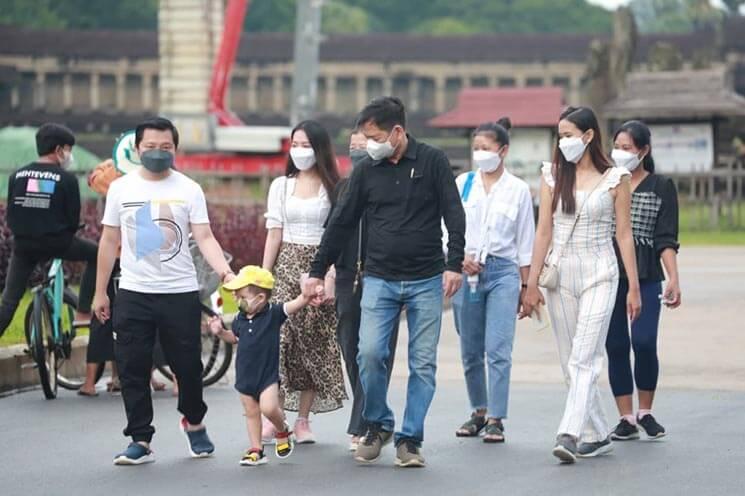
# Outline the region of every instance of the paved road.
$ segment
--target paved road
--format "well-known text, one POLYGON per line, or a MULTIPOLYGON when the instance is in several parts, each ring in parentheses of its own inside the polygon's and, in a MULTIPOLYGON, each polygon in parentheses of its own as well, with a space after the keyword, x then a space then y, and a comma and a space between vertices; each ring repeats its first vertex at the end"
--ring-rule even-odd
MULTIPOLYGON (((163 392, 156 401, 156 464, 139 467, 113 467, 110 459, 125 443, 120 434, 123 418, 120 399, 106 396, 83 401, 66 392, 54 403, 43 400, 38 392, 4 398, 0 410, 0 437, 5 453, 0 462, 0 479, 5 495, 91 494, 108 495, 283 494, 318 495, 344 494, 367 495, 395 494, 430 495, 459 494, 639 494, 648 489, 649 494, 742 494, 745 481, 745 434, 741 420, 745 405, 745 393, 666 392, 656 409, 672 434, 665 441, 617 443, 614 453, 607 457, 582 461, 571 467, 557 465, 550 452, 564 397, 562 389, 552 386, 517 386, 513 391, 507 444, 499 446, 485 445, 477 440, 456 440, 452 431, 463 419, 464 393, 459 381, 441 381, 427 424, 425 452, 430 467, 422 470, 394 468, 394 452, 389 446, 376 466, 357 466, 345 450, 346 411, 316 417, 313 426, 322 443, 301 447, 284 463, 272 458, 268 467, 242 468, 237 463, 246 442, 238 401, 228 385, 210 389, 206 397, 211 409, 207 419, 210 433, 217 447, 216 457, 208 460, 188 460, 185 441, 176 427, 175 401, 163 392), (277 492, 276 485, 286 485, 284 492, 277 492)), ((394 403, 401 412, 403 383, 394 383, 394 403)))
MULTIPOLYGON (((345 450, 346 410, 316 417, 313 425, 321 443, 302 447, 285 463, 272 459, 269 466, 251 469, 236 464, 245 445, 245 431, 237 397, 227 381, 207 391, 209 429, 218 450, 213 460, 186 459, 186 444, 176 426, 175 400, 166 392, 156 395, 156 464, 142 467, 112 467, 111 456, 124 446, 122 400, 104 393, 97 399, 81 399, 64 391, 56 401, 44 401, 39 390, 0 399, 0 437, 5 452, 0 458, 0 485, 3 494, 136 494, 181 495, 204 494, 374 494, 486 494, 500 492, 519 494, 731 494, 745 494, 745 432, 741 420, 745 405, 745 335, 742 331, 742 310, 745 306, 743 249, 688 250, 682 253, 684 308, 665 314, 661 342, 663 368, 662 385, 655 411, 671 433, 665 441, 616 443, 613 455, 567 467, 557 465, 549 452, 565 398, 551 332, 536 333, 521 325, 515 347, 514 384, 505 446, 487 446, 477 440, 456 440, 452 431, 464 418, 466 401, 450 314, 445 316, 438 374, 438 390, 428 420, 424 452, 430 466, 422 470, 394 469, 392 448, 388 448, 378 465, 358 467, 345 450)), ((396 364, 391 396, 398 415, 402 411, 405 368, 403 351, 396 364)), ((613 418, 613 404, 606 390, 606 412, 613 418)))

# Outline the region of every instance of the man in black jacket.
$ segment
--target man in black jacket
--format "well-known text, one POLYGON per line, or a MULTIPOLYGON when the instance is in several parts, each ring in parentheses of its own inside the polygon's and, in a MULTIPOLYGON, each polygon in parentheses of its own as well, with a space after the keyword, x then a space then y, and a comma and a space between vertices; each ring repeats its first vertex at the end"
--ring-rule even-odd
POLYGON ((358 361, 365 397, 364 418, 368 425, 366 435, 356 450, 355 459, 364 463, 377 461, 383 446, 392 440, 395 421, 393 413, 387 404, 387 363, 390 338, 402 308, 406 307, 409 335, 408 357, 410 370, 405 414, 400 431, 395 434, 398 467, 424 467, 424 459, 420 452, 424 428, 424 420, 435 391, 436 354, 440 333, 443 295, 452 296, 460 287, 464 247, 465 216, 448 160, 443 152, 416 140, 405 131, 405 110, 400 100, 392 96, 374 99, 360 114, 357 124, 367 139, 368 158, 354 169, 347 188, 330 218, 304 290, 309 296, 323 293, 323 278, 329 266, 334 263, 364 214, 367 236, 358 361), (449 233, 447 262, 442 251, 442 219, 449 233))
POLYGON ((36 145, 39 159, 13 173, 8 180, 7 209, 7 220, 14 239, 5 288, 0 306, 0 335, 2 335, 12 320, 32 272, 39 263, 54 258, 88 262, 81 282, 76 325, 90 321, 91 303, 95 286, 97 247, 95 243, 76 237, 75 233, 79 229, 81 204, 79 188, 76 176, 65 169, 73 162, 72 150, 75 144, 75 137, 67 127, 57 124, 49 123, 41 126, 36 134, 36 145))
MULTIPOLYGON (((363 216, 352 237, 348 239, 334 266, 336 274, 335 284, 337 323, 337 338, 342 354, 353 395, 353 401, 347 433, 351 436, 350 451, 356 451, 361 437, 366 433, 366 427, 363 417, 364 395, 357 362, 359 335, 361 316, 362 276, 367 244, 366 224, 363 216)), ((353 169, 360 165, 368 156, 366 149, 367 139, 359 129, 355 129, 350 138, 350 156, 353 169)), ((398 325, 399 319, 395 318, 389 346, 390 353, 386 361, 388 382, 390 380, 398 336, 398 325)), ((335 198, 341 198, 349 185, 349 178, 345 178, 337 185, 335 198)))

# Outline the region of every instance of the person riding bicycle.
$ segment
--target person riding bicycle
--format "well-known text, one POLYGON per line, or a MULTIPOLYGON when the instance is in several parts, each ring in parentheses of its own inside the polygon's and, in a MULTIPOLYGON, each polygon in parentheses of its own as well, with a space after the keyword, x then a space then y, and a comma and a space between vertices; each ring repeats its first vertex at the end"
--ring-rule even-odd
POLYGON ((38 160, 16 171, 9 177, 7 200, 7 221, 13 236, 13 248, 0 308, 0 337, 4 333, 12 320, 33 270, 42 262, 55 258, 72 261, 85 261, 87 265, 81 280, 78 308, 75 317, 75 325, 87 324, 90 320, 91 304, 95 287, 97 244, 74 235, 79 228, 81 205, 79 188, 76 176, 66 170, 73 161, 72 150, 75 144, 75 137, 71 130, 60 124, 48 123, 41 126, 36 133, 36 145, 38 160))

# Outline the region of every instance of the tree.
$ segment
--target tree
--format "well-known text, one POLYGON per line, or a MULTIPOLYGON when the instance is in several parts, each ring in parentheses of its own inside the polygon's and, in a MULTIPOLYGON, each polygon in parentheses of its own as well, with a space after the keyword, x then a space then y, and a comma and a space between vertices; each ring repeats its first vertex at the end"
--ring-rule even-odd
POLYGON ((454 18, 450 17, 444 17, 442 18, 428 19, 415 26, 412 30, 413 32, 418 33, 434 35, 449 35, 472 34, 479 31, 473 26, 454 18))
POLYGON ((322 12, 322 32, 327 33, 366 33, 371 31, 371 20, 370 16, 365 10, 358 7, 348 5, 339 1, 331 1, 324 4, 322 12))
POLYGON ((62 29, 66 27, 66 21, 62 18, 55 15, 52 10, 53 0, 39 0, 33 3, 25 0, 0 0, 0 24, 13 25, 33 28, 46 29, 62 29))
POLYGON ((745 0, 722 0, 722 2, 725 6, 727 8, 728 14, 733 15, 739 15, 743 7, 745 7, 745 0))
POLYGON ((637 23, 641 32, 686 32, 711 26, 719 22, 722 17, 722 12, 718 9, 708 0, 632 0, 630 6, 636 18, 637 23))

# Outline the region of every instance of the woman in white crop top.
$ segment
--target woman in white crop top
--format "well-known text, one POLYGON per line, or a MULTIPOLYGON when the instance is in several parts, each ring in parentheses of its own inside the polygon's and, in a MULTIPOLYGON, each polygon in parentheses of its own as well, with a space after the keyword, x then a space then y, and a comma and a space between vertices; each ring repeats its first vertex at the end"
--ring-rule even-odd
MULTIPOLYGON (((301 292, 300 277, 308 272, 321 240, 325 222, 331 207, 331 195, 340 179, 328 132, 316 121, 303 121, 291 133, 291 149, 285 176, 275 179, 271 185, 267 202, 266 225, 268 232, 262 267, 272 271, 275 277, 273 300, 280 303, 292 300, 301 292)), ((293 430, 298 443, 311 443, 315 441, 308 422, 309 412, 322 413, 342 408, 342 400, 346 398, 342 373, 340 353, 336 339, 336 310, 329 300, 322 305, 317 307, 311 306, 289 317, 281 329, 280 362, 281 391, 285 409, 299 413, 293 430)), ((265 421, 263 436, 265 440, 273 437, 273 425, 265 421)), ((333 287, 333 268, 327 276, 327 287, 333 287)))

